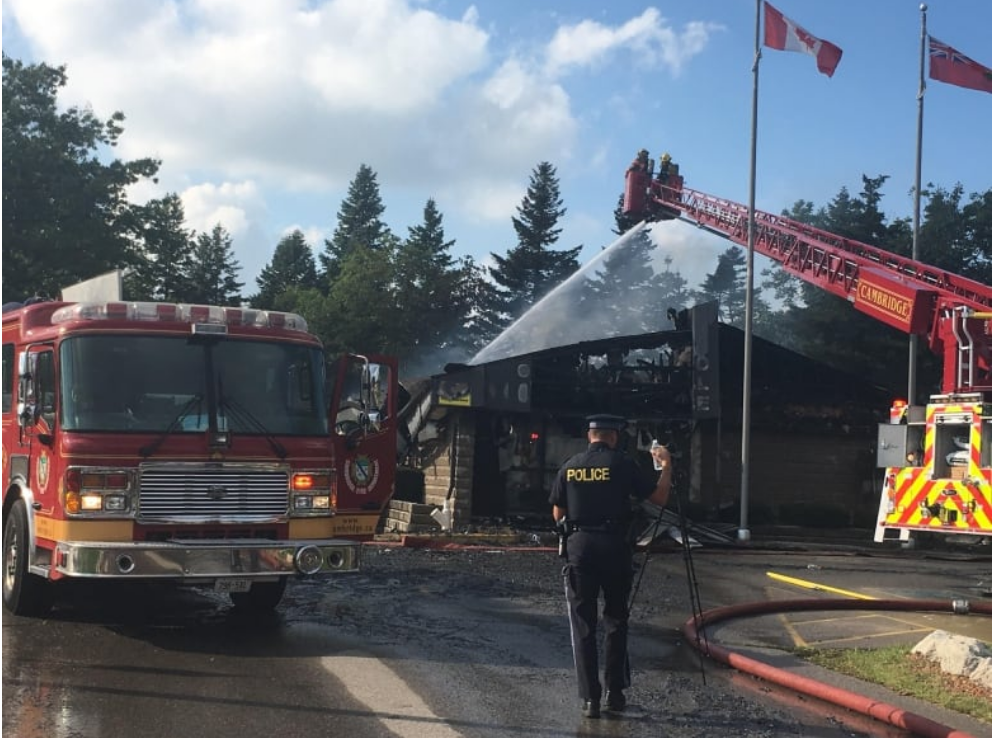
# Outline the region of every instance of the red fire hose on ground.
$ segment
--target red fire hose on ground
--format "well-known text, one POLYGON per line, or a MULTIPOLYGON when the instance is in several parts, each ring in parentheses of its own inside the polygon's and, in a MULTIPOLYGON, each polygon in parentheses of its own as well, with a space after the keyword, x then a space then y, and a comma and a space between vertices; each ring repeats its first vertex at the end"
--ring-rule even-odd
POLYGON ((784 687, 857 712, 925 738, 971 738, 975 737, 898 707, 774 667, 721 646, 702 636, 708 626, 735 618, 788 612, 809 611, 867 610, 948 612, 953 611, 963 615, 965 603, 968 612, 991 616, 991 602, 956 602, 929 600, 865 600, 798 599, 748 603, 712 609, 688 620, 683 627, 684 639, 702 653, 739 671, 753 675, 784 687))

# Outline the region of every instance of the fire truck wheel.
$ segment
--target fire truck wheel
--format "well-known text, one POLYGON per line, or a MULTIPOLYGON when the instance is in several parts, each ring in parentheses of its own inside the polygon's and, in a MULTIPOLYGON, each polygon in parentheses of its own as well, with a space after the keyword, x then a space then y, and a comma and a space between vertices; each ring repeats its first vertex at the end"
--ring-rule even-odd
POLYGON ((3 598, 4 606, 15 615, 32 616, 44 615, 50 610, 52 603, 52 588, 49 582, 38 576, 28 572, 29 546, 27 507, 23 499, 17 499, 11 509, 4 529, 3 540, 3 598))
POLYGON ((287 583, 287 577, 282 577, 276 582, 254 582, 248 592, 240 593, 232 593, 229 596, 235 608, 249 612, 268 612, 274 610, 282 599, 287 583))

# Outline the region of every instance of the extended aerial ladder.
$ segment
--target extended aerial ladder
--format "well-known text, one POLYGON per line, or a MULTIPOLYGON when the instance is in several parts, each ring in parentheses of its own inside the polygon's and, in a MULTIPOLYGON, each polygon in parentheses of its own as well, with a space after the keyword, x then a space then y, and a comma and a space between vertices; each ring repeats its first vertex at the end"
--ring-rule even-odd
MULTIPOLYGON (((943 359, 941 390, 925 407, 896 403, 889 423, 880 427, 877 464, 886 469, 875 540, 885 540, 885 531, 896 530, 903 541, 914 531, 967 533, 991 536, 991 495, 992 287, 944 270, 780 216, 754 209, 754 250, 774 261, 794 276, 849 301, 855 308, 901 331, 925 337, 928 347, 943 359)), ((627 171, 622 211, 631 218, 649 221, 678 219, 690 222, 743 246, 748 246, 749 209, 743 205, 685 187, 677 166, 667 157, 656 176, 646 158, 636 159, 627 171)))

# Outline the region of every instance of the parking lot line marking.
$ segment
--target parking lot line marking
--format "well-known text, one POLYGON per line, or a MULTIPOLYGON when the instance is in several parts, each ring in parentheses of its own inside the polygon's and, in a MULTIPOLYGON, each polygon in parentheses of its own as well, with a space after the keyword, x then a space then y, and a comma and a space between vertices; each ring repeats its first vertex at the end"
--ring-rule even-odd
POLYGON ((826 623, 836 623, 842 620, 881 619, 879 618, 886 617, 879 613, 870 613, 866 614, 857 614, 841 616, 837 615, 821 618, 799 619, 794 620, 795 625, 799 626, 816 625, 826 623))
POLYGON ((780 613, 778 617, 796 648, 807 647, 809 644, 800 634, 785 613, 780 613))
POLYGON ((825 585, 780 574, 773 572, 767 572, 767 576, 779 581, 786 582, 801 587, 818 591, 822 591, 829 592, 856 599, 869 600, 874 600, 878 598, 867 595, 825 585))
POLYGON ((377 719, 385 729, 398 738, 460 738, 461 734, 447 724, 446 719, 436 715, 414 690, 392 669, 378 658, 354 652, 346 652, 341 654, 321 658, 321 666, 340 681, 350 695, 369 709, 371 718, 377 719))
POLYGON ((902 636, 917 633, 927 633, 932 632, 932 629, 924 628, 926 629, 905 630, 877 633, 847 637, 823 639, 813 642, 813 646, 821 646, 829 644, 843 644, 851 642, 855 642, 864 641, 895 636, 902 636))

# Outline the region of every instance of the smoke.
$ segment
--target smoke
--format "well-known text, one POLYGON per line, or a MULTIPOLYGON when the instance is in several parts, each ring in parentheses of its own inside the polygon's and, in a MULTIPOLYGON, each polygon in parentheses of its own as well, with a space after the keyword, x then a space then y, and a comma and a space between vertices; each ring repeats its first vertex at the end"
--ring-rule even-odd
POLYGON ((469 363, 481 364, 550 348, 606 338, 673 329, 667 318, 667 308, 681 309, 691 300, 685 280, 671 268, 671 260, 652 253, 658 248, 647 224, 641 223, 625 233, 537 303, 472 358, 469 363))

